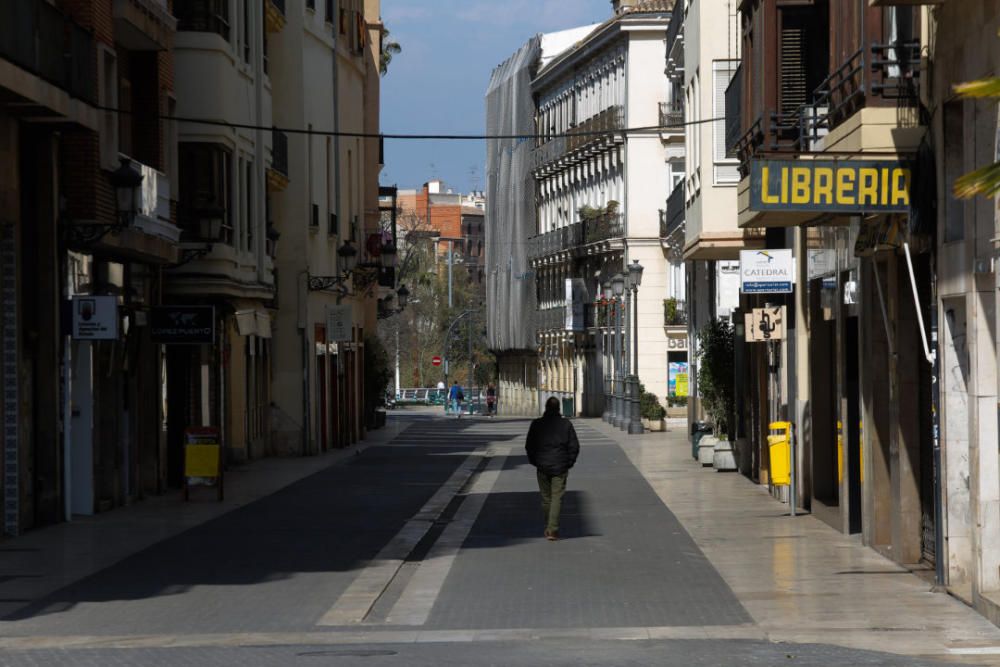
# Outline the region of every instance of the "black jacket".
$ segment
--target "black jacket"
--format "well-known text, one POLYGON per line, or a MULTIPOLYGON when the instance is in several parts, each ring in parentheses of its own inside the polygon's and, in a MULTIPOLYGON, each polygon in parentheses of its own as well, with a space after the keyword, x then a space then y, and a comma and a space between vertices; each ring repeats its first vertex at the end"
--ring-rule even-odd
POLYGON ((565 474, 575 463, 579 453, 579 443, 572 423, 557 413, 548 413, 532 422, 527 437, 525 449, 530 463, 543 473, 552 476, 565 474))

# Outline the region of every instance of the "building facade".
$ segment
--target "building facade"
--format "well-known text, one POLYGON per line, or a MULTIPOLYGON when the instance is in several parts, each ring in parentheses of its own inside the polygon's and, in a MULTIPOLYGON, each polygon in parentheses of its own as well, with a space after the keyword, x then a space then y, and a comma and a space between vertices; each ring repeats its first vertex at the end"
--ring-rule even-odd
POLYGON ((383 288, 392 288, 393 276, 381 272, 380 253, 386 242, 381 233, 378 199, 378 177, 381 157, 379 139, 323 134, 331 128, 338 132, 378 135, 379 42, 381 31, 378 2, 345 1, 316 6, 295 2, 288 7, 287 24, 270 42, 270 63, 275 75, 274 125, 321 130, 317 133, 288 136, 286 182, 275 184, 269 208, 281 240, 277 243, 278 301, 275 343, 274 447, 278 453, 315 453, 357 442, 364 436, 370 414, 364 403, 365 338, 375 333, 375 305, 383 288), (328 317, 340 307, 348 307, 349 324, 334 331, 328 317), (328 82, 319 95, 312 82, 328 82))
POLYGON ((537 143, 532 156, 538 201, 537 234, 528 242, 539 307, 536 325, 540 358, 538 386, 543 398, 552 394, 570 402, 574 414, 596 416, 605 412, 606 376, 636 373, 647 390, 662 398, 667 394, 668 340, 664 319, 664 298, 679 275, 661 248, 659 223, 662 198, 669 176, 666 147, 657 129, 661 105, 667 102, 666 85, 651 86, 650 81, 663 81, 662 63, 666 61, 665 40, 673 2, 614 2, 614 16, 562 51, 545 59, 531 85, 535 98, 537 143), (637 301, 625 314, 636 312, 637 336, 626 332, 614 355, 612 327, 601 325, 602 286, 637 260, 645 269, 637 301), (612 368, 613 357, 627 360, 634 354, 632 337, 638 342, 637 368, 612 368))
POLYGON ((267 175, 274 163, 272 127, 272 82, 268 66, 268 37, 283 26, 273 20, 274 7, 268 1, 255 8, 248 3, 195 0, 177 6, 178 31, 174 50, 177 76, 175 115, 187 118, 211 118, 221 122, 214 124, 180 122, 176 133, 179 169, 178 214, 186 262, 168 272, 164 297, 176 306, 208 306, 214 309, 214 341, 209 344, 168 347, 167 439, 173 484, 179 483, 185 430, 194 427, 215 427, 229 459, 245 460, 267 455, 270 432, 272 313, 275 299, 274 248, 267 212, 267 175))
POLYGON ((174 66, 171 50, 176 33, 170 2, 142 0, 115 4, 93 0, 5 3, 0 11, 0 86, 4 91, 0 105, 2 217, 0 255, 3 365, 2 379, 4 535, 13 535, 30 528, 112 508, 163 490, 167 481, 159 408, 163 375, 161 348, 151 338, 148 324, 150 309, 160 304, 163 270, 178 261, 179 230, 176 224, 176 157, 170 149, 171 124, 161 117, 174 93, 174 66))
POLYGON ((39 0, 5 3, 0 10, 0 174, 0 311, 1 383, 3 535, 120 506, 180 486, 184 478, 184 444, 190 429, 209 428, 231 463, 273 454, 312 452, 357 441, 375 414, 364 392, 365 332, 374 332, 380 284, 394 281, 382 251, 393 244, 379 226, 378 181, 381 159, 378 123, 380 22, 378 0, 344 0, 316 8, 312 2, 193 0, 175 4, 169 0, 39 0), (327 304, 350 304, 348 335, 326 342, 327 304), (285 388, 272 336, 287 333, 293 356, 286 371, 299 379, 285 388), (308 277, 343 276, 349 262, 353 271, 338 283, 347 293, 308 289, 308 277), (316 126, 328 134, 286 136, 277 127, 316 126), (322 204, 324 245, 317 243, 314 203, 322 204), (330 132, 330 118, 347 131, 376 139, 346 138, 330 132), (298 420, 289 438, 285 413, 298 420), (278 255, 280 238, 287 238, 289 253, 278 255), (355 253, 337 254, 346 243, 355 253))
POLYGON ((993 200, 956 200, 951 188, 960 175, 995 160, 996 105, 957 99, 952 86, 994 72, 998 55, 995 36, 1000 6, 997 2, 934 5, 885 1, 793 4, 764 0, 747 0, 740 5, 743 46, 738 85, 727 90, 727 107, 740 109, 741 121, 735 147, 741 164, 737 219, 742 230, 765 228, 766 249, 793 249, 796 261, 792 294, 742 295, 738 316, 767 304, 784 306, 787 333, 778 344, 749 343, 738 318, 736 332, 738 397, 735 419, 748 439, 749 454, 744 471, 765 483, 772 483, 767 436, 773 421, 793 422, 800 453, 794 465, 799 484, 793 500, 840 531, 860 533, 864 543, 905 566, 934 565, 938 581, 996 621, 1000 543, 997 464, 996 212, 993 200), (972 38, 986 45, 974 54, 963 46, 972 38))

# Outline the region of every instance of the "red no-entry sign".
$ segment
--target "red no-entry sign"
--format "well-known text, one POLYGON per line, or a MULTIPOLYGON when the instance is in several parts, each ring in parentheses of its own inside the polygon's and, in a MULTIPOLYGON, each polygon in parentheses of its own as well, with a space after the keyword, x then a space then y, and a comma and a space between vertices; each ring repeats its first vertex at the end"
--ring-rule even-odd
POLYGON ((433 356, 431 362, 433 366, 440 366, 442 363, 442 358, 439 356, 433 356))

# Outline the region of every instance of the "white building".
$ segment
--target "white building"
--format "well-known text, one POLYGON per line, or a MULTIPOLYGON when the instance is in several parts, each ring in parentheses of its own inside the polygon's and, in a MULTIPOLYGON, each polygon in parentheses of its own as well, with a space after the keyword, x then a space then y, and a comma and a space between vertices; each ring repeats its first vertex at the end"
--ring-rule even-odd
POLYGON ((703 0, 686 0, 675 5, 667 47, 670 104, 668 111, 683 116, 683 141, 686 151, 682 173, 672 170, 673 189, 667 205, 668 229, 664 229, 664 239, 674 252, 680 252, 685 262, 687 286, 683 310, 691 349, 689 373, 689 413, 694 420, 701 417, 697 399, 697 331, 714 318, 728 318, 739 305, 738 261, 740 249, 762 246, 762 237, 738 227, 737 188, 740 178, 737 160, 727 140, 727 130, 732 124, 727 116, 726 95, 739 65, 740 51, 737 5, 703 0))
POLYGON ((378 134, 378 51, 380 24, 378 0, 343 0, 321 3, 288 2, 287 25, 271 39, 269 63, 274 74, 275 126, 316 130, 316 134, 299 133, 283 137, 285 172, 272 178, 271 213, 280 236, 275 254, 279 280, 274 359, 274 447, 280 453, 315 453, 349 445, 362 439, 367 425, 364 395, 364 344, 366 336, 375 334, 375 304, 382 282, 393 280, 376 267, 381 238, 378 202, 379 144, 378 139, 323 134, 327 131, 378 134), (335 333, 328 324, 328 314, 339 305, 349 307, 348 325, 335 333))
POLYGON ((280 28, 275 8, 267 1, 267 11, 244 11, 241 5, 200 0, 185 13, 191 19, 179 22, 174 49, 176 101, 166 112, 183 117, 213 119, 221 124, 178 123, 178 221, 182 231, 183 265, 170 271, 165 287, 165 298, 175 304, 215 306, 216 322, 215 346, 173 346, 168 349, 168 384, 178 388, 169 404, 172 414, 187 413, 174 429, 186 426, 217 426, 230 456, 239 459, 263 455, 269 438, 271 302, 275 294, 272 249, 267 241, 266 172, 272 166, 271 132, 263 129, 272 126, 272 84, 267 69, 267 32, 280 28))
POLYGON ((664 324, 664 299, 672 292, 679 275, 661 250, 659 222, 664 192, 669 189, 670 175, 666 148, 658 130, 660 106, 668 100, 664 83, 665 40, 672 0, 614 3, 614 16, 595 28, 581 29, 582 35, 563 33, 543 38, 542 66, 531 85, 537 104, 537 134, 542 135, 532 155, 538 202, 537 236, 531 239, 530 254, 538 299, 539 401, 553 395, 572 400, 576 414, 599 415, 605 410, 605 374, 612 370, 606 328, 599 328, 601 285, 637 260, 646 268, 638 295, 638 375, 647 390, 662 398, 667 392, 668 340, 664 324), (554 55, 546 54, 548 44, 560 52, 554 55))

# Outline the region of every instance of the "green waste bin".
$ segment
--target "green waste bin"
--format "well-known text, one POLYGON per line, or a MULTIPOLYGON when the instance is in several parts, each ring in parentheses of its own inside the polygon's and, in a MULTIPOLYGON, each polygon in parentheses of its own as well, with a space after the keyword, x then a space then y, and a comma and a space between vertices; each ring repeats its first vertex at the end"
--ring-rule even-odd
POLYGON ((568 417, 575 417, 574 398, 563 398, 561 408, 563 416, 568 417))

